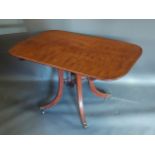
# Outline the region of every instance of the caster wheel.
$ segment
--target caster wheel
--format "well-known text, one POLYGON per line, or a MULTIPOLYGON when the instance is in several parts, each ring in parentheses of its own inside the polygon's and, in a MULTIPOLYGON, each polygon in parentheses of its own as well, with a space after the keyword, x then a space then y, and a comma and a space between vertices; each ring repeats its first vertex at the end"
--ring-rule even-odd
POLYGON ((84 129, 88 128, 88 126, 86 122, 83 123, 83 128, 86 128, 84 129))
POLYGON ((45 113, 45 110, 41 109, 40 110, 42 115, 46 114, 45 113))
POLYGON ((44 116, 45 112, 43 109, 41 112, 44 116))

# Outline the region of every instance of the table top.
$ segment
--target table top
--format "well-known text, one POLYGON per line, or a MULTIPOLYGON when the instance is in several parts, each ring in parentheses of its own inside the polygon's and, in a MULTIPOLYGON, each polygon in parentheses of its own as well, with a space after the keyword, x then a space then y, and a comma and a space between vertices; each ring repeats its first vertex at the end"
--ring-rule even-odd
POLYGON ((42 32, 25 40, 18 43, 10 49, 10 54, 19 58, 23 58, 23 59, 51 66, 56 68, 61 69, 72 72, 98 79, 105 80, 115 79, 120 77, 126 74, 132 67, 141 54, 143 50, 137 45, 121 41, 99 37, 92 36, 75 33, 63 31, 55 30, 49 30, 51 31, 42 32))

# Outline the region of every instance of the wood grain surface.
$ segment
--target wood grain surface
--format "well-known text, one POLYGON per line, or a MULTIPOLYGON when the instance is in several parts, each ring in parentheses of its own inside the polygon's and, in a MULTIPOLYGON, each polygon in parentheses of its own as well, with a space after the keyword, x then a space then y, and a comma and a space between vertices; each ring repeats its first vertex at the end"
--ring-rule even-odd
POLYGON ((29 38, 21 42, 20 42, 11 49, 10 52, 11 55, 31 61, 47 65, 68 71, 86 76, 103 80, 115 79, 124 75, 128 72, 142 53, 142 49, 137 45, 121 41, 99 37, 84 35, 76 33, 62 31, 56 30, 50 30, 36 35, 29 38))

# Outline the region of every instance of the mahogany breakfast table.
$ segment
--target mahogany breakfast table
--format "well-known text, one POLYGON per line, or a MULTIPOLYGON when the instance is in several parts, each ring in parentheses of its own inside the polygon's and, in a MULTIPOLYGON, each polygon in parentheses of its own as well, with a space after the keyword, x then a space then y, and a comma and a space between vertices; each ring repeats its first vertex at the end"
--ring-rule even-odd
POLYGON ((87 124, 83 106, 82 85, 82 79, 87 77, 90 87, 91 91, 96 95, 100 97, 106 98, 111 95, 101 92, 95 87, 94 82, 95 79, 104 80, 113 80, 118 78, 128 73, 136 61, 140 56, 142 52, 142 48, 137 45, 121 41, 99 37, 84 35, 76 33, 69 32, 56 30, 48 30, 50 31, 42 32, 25 40, 18 43, 10 50, 10 54, 24 60, 32 61, 38 63, 50 66, 56 68, 58 72, 59 82, 58 91, 56 97, 49 103, 41 106, 40 109, 44 111, 44 110, 48 109, 57 104, 61 97, 63 92, 64 78, 64 71, 70 72, 70 76, 67 81, 71 84, 77 84, 77 92, 78 104, 80 115, 81 121, 84 128, 86 128, 87 124))

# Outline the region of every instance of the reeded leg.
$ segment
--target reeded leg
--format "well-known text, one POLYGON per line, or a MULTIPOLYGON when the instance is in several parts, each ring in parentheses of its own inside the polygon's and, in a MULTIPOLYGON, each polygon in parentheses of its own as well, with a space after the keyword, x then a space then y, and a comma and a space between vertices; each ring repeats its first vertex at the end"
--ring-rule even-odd
POLYGON ((94 84, 94 79, 92 79, 88 78, 89 83, 91 91, 97 96, 104 98, 110 97, 112 95, 104 93, 99 91, 100 90, 97 90, 94 84))
POLYGON ((81 121, 84 128, 88 127, 87 126, 87 122, 86 121, 84 109, 83 104, 82 88, 82 77, 81 76, 77 74, 76 76, 77 84, 77 92, 78 100, 78 104, 80 115, 81 121))
POLYGON ((57 104, 57 103, 60 99, 62 97, 63 89, 64 81, 63 77, 64 71, 62 70, 58 70, 59 83, 58 90, 56 97, 48 104, 44 105, 40 107, 41 110, 45 110, 48 109, 57 104))

